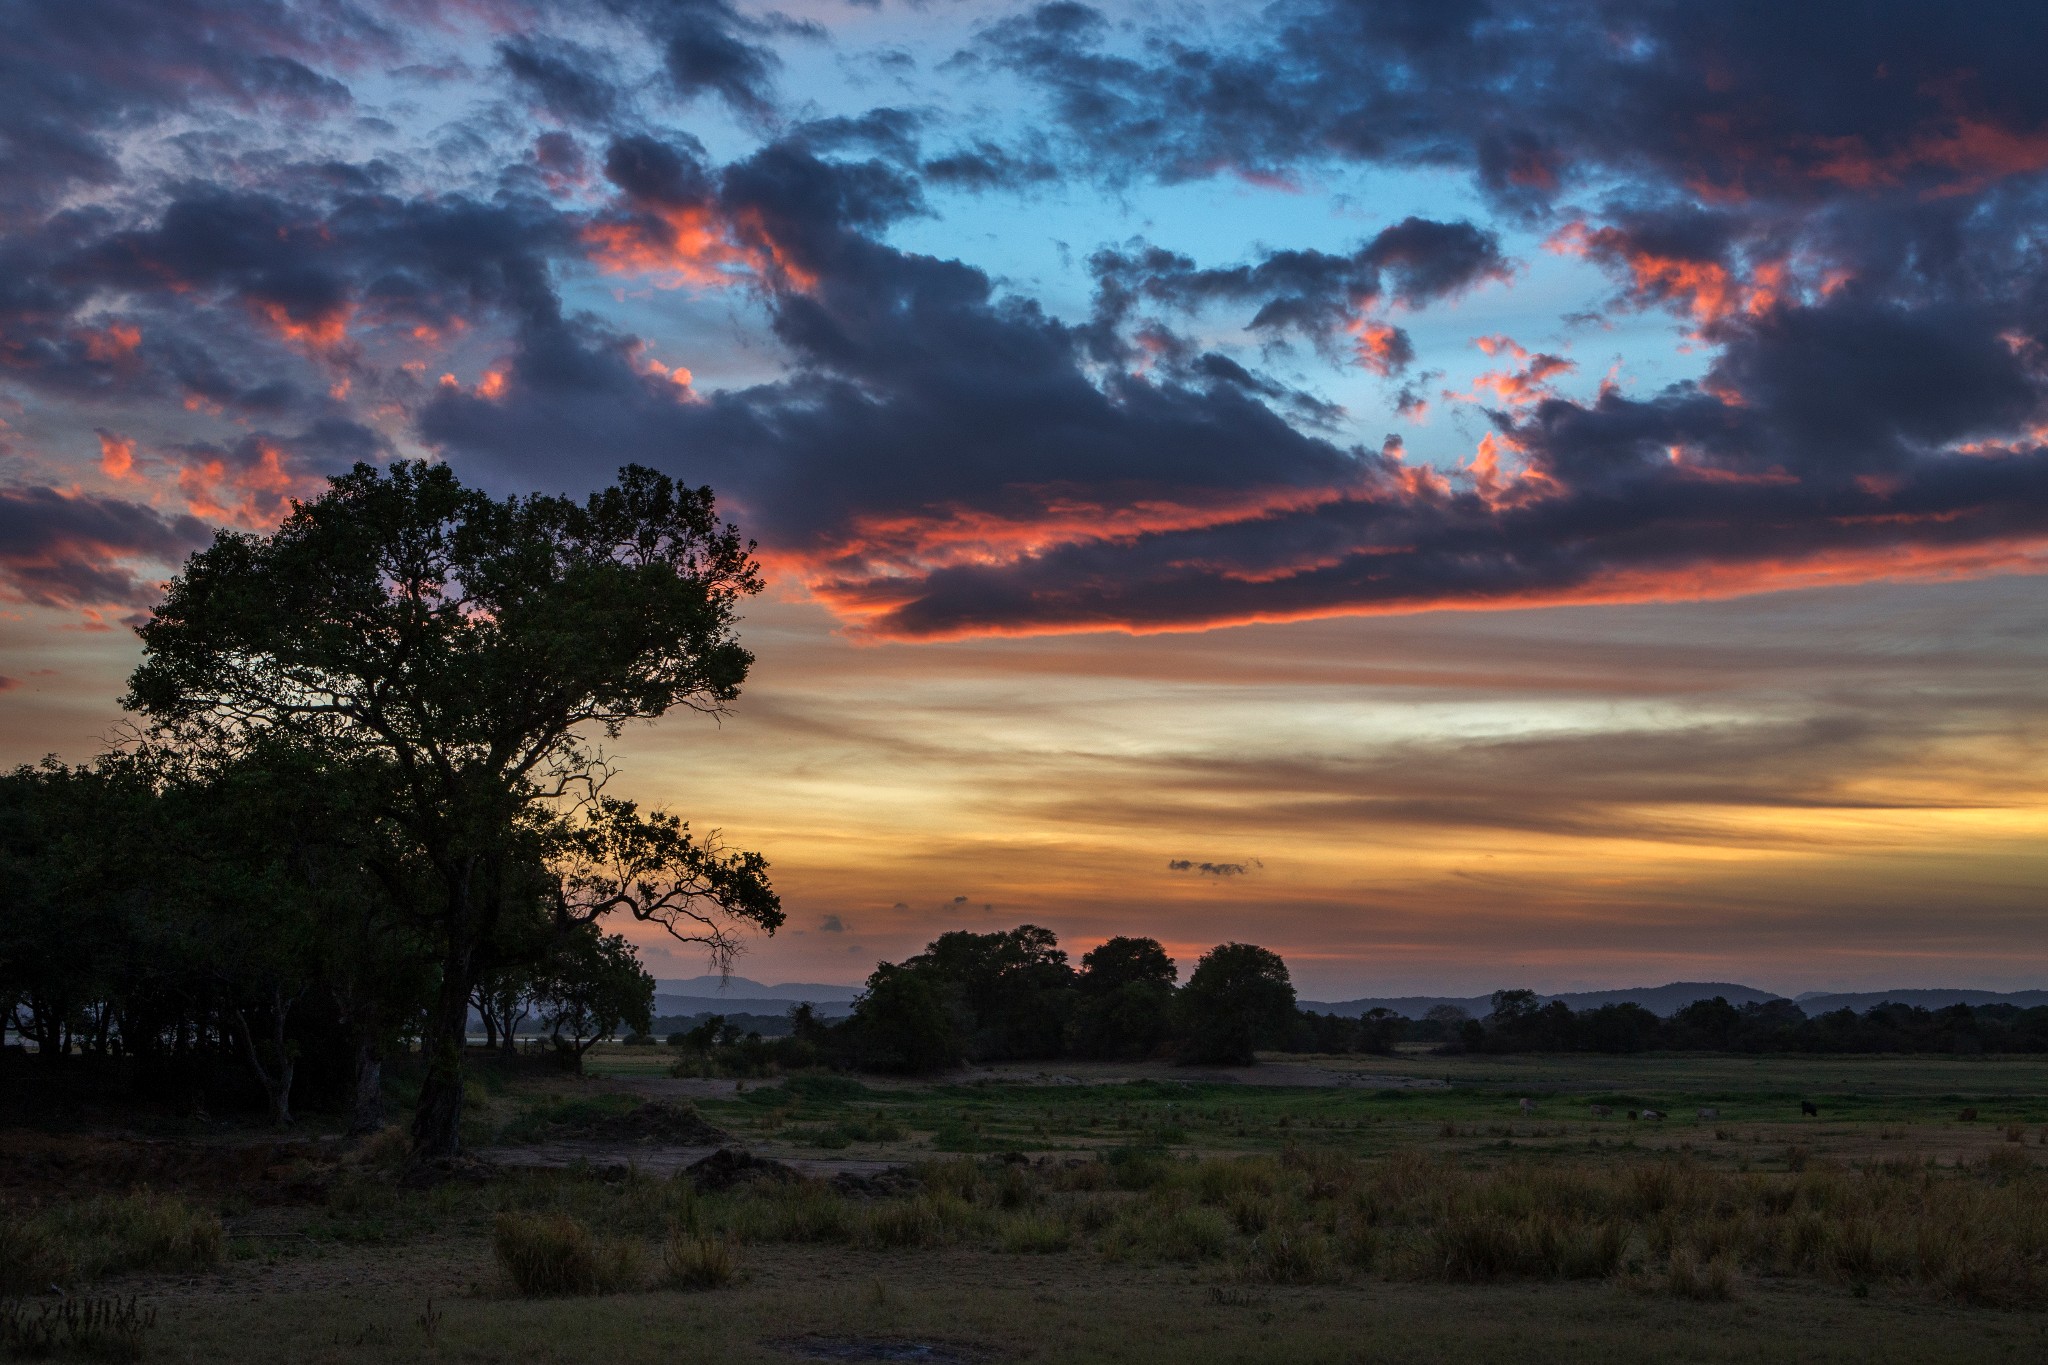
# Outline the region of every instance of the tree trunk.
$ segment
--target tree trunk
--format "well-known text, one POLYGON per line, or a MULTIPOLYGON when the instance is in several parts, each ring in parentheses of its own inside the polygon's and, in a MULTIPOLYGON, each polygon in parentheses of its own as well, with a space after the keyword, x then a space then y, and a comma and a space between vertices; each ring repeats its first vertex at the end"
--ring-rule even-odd
POLYGON ((363 1136, 377 1132, 383 1127, 382 1060, 377 1048, 369 1042, 362 1042, 356 1049, 354 1088, 348 1132, 349 1136, 363 1136))
POLYGON ((413 1160, 421 1162, 453 1158, 459 1154, 463 1080, 462 1053, 465 1044, 471 985, 467 978, 469 953, 451 953, 444 965, 436 1000, 429 1014, 422 1046, 425 1072, 412 1126, 413 1160))
POLYGON ((275 996, 272 1020, 272 1045, 276 1061, 275 1069, 265 1065, 243 1012, 237 1007, 235 1014, 248 1062, 265 1090, 274 1127, 283 1128, 291 1126, 290 1098, 296 1066, 287 1048, 286 1020, 289 1004, 280 994, 275 996))
POLYGON ((496 1050, 499 1036, 498 1023, 488 997, 480 995, 477 1004, 477 1010, 484 1024, 485 1036, 485 1047, 489 1050, 496 1050))
POLYGON ((519 1009, 516 1014, 509 1004, 506 1010, 504 1026, 502 1033, 503 1040, 502 1047, 507 1057, 515 1056, 517 1052, 516 1031, 518 1024, 527 1017, 527 1010, 519 1009))

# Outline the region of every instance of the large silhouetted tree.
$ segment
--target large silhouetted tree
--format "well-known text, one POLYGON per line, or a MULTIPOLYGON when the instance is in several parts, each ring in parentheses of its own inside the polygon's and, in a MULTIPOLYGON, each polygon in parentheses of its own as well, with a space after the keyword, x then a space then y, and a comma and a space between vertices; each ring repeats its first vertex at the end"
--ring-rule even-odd
POLYGON ((1078 983, 1079 1000, 1070 1025, 1071 1048, 1081 1056, 1130 1059, 1150 1056, 1165 1046, 1172 1036, 1176 964, 1156 939, 1120 936, 1111 938, 1084 955, 1078 983))
POLYGON ((1294 1020, 1297 999, 1285 963, 1277 954, 1256 945, 1230 943, 1217 946, 1200 959, 1177 999, 1185 1022, 1182 1061, 1198 1063, 1252 1063, 1256 1048, 1277 1046, 1286 1038, 1294 1020))
POLYGON ((739 924, 774 930, 783 917, 757 854, 727 854, 674 820, 599 795, 607 769, 586 744, 679 707, 715 714, 737 695, 753 659, 733 635, 737 603, 761 587, 750 544, 716 518, 712 495, 635 466, 583 503, 555 495, 492 499, 434 463, 399 462, 384 470, 360 464, 265 537, 224 531, 175 578, 142 634, 146 657, 131 679, 128 704, 180 741, 233 748, 275 729, 386 773, 384 878, 402 894, 433 947, 438 978, 425 1029, 425 1075, 412 1131, 419 1158, 453 1156, 459 1145, 462 1051, 470 997, 507 916, 539 899, 564 929, 619 910, 653 921, 729 961, 739 924))

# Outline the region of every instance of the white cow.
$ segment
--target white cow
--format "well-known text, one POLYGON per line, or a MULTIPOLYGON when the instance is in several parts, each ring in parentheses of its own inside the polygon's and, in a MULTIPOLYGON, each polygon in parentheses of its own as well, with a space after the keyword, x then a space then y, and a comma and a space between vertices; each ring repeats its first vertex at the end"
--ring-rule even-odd
POLYGON ((1717 1108, 1709 1107, 1698 1108, 1697 1117, 1703 1121, 1709 1121, 1718 1120, 1720 1116, 1717 1108))
POLYGON ((1536 1103, 1533 1099, 1527 1098, 1523 1098, 1519 1100, 1520 1111, 1526 1115, 1533 1115, 1536 1111, 1536 1103))

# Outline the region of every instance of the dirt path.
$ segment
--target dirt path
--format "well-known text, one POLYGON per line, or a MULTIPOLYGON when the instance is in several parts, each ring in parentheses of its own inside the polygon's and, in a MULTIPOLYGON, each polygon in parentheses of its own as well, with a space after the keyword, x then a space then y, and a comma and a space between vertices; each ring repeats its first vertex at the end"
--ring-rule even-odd
MULTIPOLYGON (((718 1147, 575 1141, 556 1141, 523 1146, 482 1147, 473 1154, 479 1159, 507 1169, 563 1169, 581 1164, 598 1169, 632 1166, 649 1175, 669 1176, 711 1155, 718 1147)), ((806 1158, 756 1151, 805 1174, 824 1179, 841 1174, 869 1176, 904 1166, 906 1162, 875 1159, 806 1158)))

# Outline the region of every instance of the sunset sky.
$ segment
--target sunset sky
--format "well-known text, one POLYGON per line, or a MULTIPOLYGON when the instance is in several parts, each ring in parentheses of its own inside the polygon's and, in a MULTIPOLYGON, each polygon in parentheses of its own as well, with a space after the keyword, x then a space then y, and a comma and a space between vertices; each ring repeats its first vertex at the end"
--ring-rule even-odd
MULTIPOLYGON (((588 492, 632 460, 708 485, 759 547, 770 585, 741 628, 759 663, 731 718, 673 717, 617 741, 622 788, 769 857, 790 923, 739 965, 757 979, 853 982, 946 929, 1049 925, 1075 953, 1117 931, 1157 935, 1183 962, 1229 938, 1279 950, 1306 996, 1739 980, 1774 989, 2048 985, 2048 222, 2048 8, 2027 4, 1283 0, 1274 5, 666 0, 0 0, 0 638, 0 758, 85 760, 114 736, 138 621, 175 565, 222 525, 260 532, 352 461, 428 456, 495 492, 588 492)), ((702 961, 644 941, 658 976, 695 975, 702 961)))

